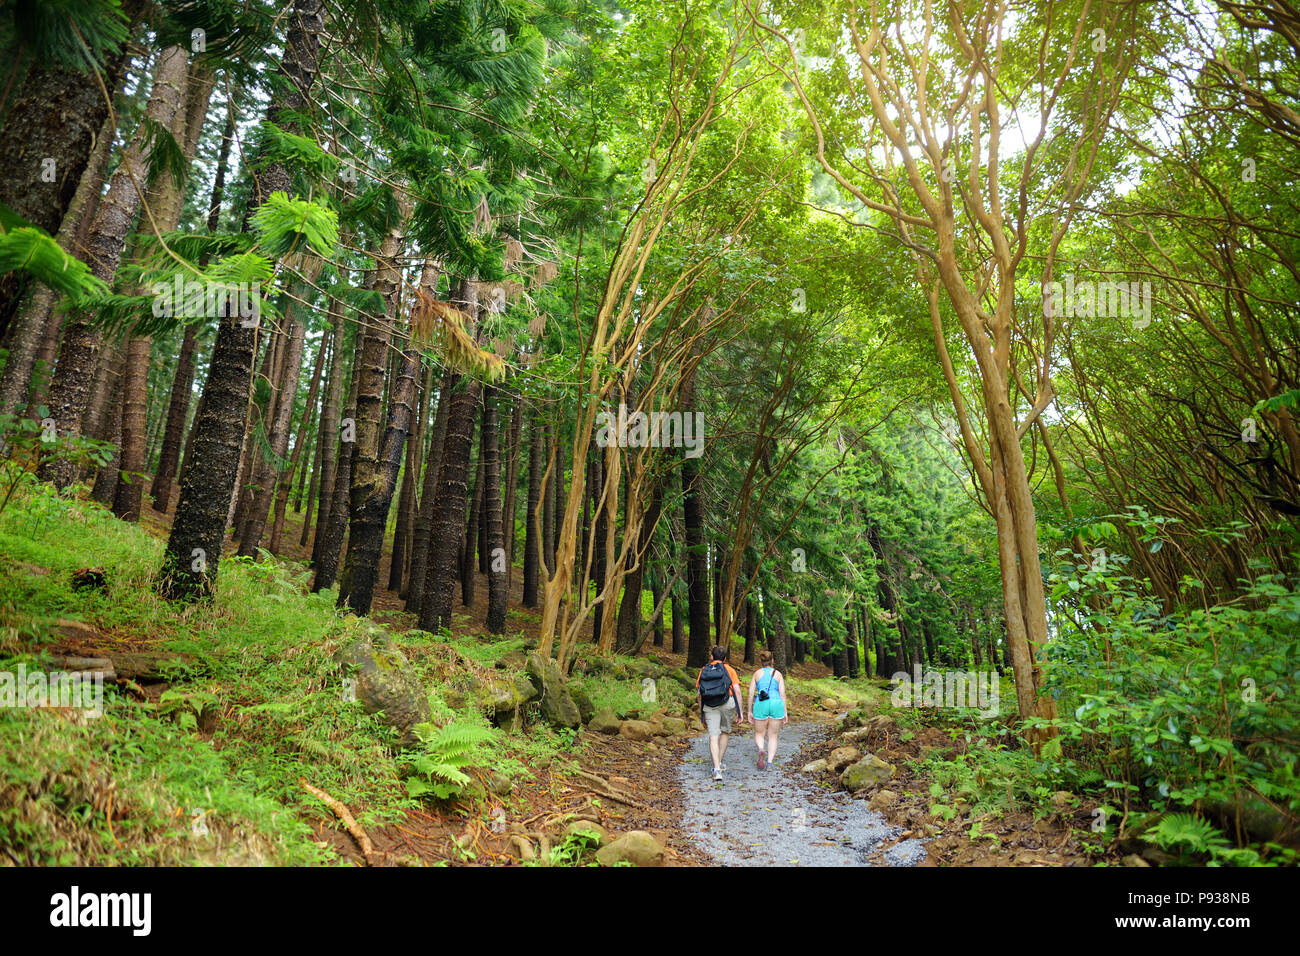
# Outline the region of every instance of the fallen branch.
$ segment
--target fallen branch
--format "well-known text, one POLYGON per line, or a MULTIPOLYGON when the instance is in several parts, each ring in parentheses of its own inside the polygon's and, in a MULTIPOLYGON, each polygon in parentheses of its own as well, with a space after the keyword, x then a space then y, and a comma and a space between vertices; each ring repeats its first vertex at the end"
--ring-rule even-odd
POLYGON ((376 865, 377 854, 369 837, 365 831, 356 821, 346 806, 322 790, 308 783, 306 779, 300 777, 299 782, 302 787, 329 807, 337 816, 358 845, 368 865, 376 865))

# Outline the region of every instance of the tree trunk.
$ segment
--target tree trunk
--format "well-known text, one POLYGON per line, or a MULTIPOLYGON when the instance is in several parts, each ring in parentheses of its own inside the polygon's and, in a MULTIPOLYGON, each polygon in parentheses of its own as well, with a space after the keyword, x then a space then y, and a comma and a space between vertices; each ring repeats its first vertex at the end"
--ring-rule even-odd
POLYGON ((521 394, 516 392, 512 398, 509 428, 509 447, 506 465, 505 490, 505 502, 503 510, 503 534, 507 565, 507 591, 512 580, 516 551, 515 521, 520 457, 523 403, 521 394))
MULTIPOLYGON (((287 506, 295 473, 298 469, 305 445, 310 440, 320 381, 322 375, 326 349, 326 339, 322 338, 313 368, 301 425, 297 433, 292 455, 287 469, 281 473, 275 499, 273 527, 269 550, 274 554, 280 553, 287 506)), ((294 385, 296 390, 296 375, 294 385)))
POLYGON ((244 447, 230 524, 232 540, 241 547, 247 534, 254 508, 254 502, 272 464, 264 455, 261 442, 248 440, 261 429, 264 441, 269 445, 274 441, 274 421, 276 416, 277 400, 283 386, 279 375, 284 366, 283 356, 290 336, 297 324, 290 315, 270 335, 262 354, 262 363, 254 381, 253 395, 249 405, 244 447), (267 382, 269 387, 264 405, 256 399, 256 384, 258 380, 267 382))
MULTIPOLYGON (((4 136, 0 137, 0 202, 53 237, 60 229, 101 140, 100 134, 110 117, 110 103, 103 90, 114 96, 121 87, 128 63, 129 38, 123 48, 106 54, 100 76, 91 70, 77 70, 52 63, 32 63, 9 105, 4 110, 4 136)), ((28 283, 19 271, 0 276, 0 338, 6 333, 28 283)), ((146 7, 137 0, 128 0, 121 6, 128 22, 128 38, 146 7)))
POLYGON ((672 653, 677 654, 685 653, 687 649, 685 637, 685 627, 686 609, 678 594, 678 590, 675 585, 670 594, 670 599, 672 623, 672 653))
MULTIPOLYGON (((134 336, 129 343, 122 387, 122 473, 115 496, 113 510, 118 517, 136 522, 141 514, 148 449, 148 379, 152 342, 149 336, 134 336)), ((184 108, 175 110, 169 130, 181 149, 187 168, 196 153, 215 79, 212 69, 202 66, 192 71, 186 81, 184 108)), ((183 211, 184 181, 164 172, 146 191, 149 215, 145 217, 149 231, 159 234, 177 229, 183 211)))
POLYGON ((522 603, 525 608, 534 608, 538 607, 539 551, 544 536, 539 527, 538 507, 541 497, 541 481, 544 469, 542 452, 543 432, 539 414, 535 411, 531 416, 529 442, 530 448, 525 530, 525 549, 523 571, 523 588, 522 603))
MULTIPOLYGON (((383 417, 384 386, 401 285, 400 257, 405 243, 405 222, 410 210, 406 202, 381 243, 370 289, 379 293, 384 304, 384 313, 371 316, 360 327, 361 342, 353 375, 356 384, 355 445, 350 482, 350 527, 338 601, 340 607, 350 606, 358 614, 367 614, 372 602, 387 517, 393 491, 387 480, 387 459, 380 463, 382 451, 380 430, 383 417), (351 594, 355 582, 359 593, 351 594)), ((415 375, 410 349, 401 352, 401 394, 396 396, 383 438, 403 441, 397 452, 399 463, 409 425, 415 375)))
POLYGON ((665 645, 665 625, 663 609, 663 592, 659 577, 660 568, 656 568, 656 573, 651 585, 652 598, 656 611, 653 621, 653 646, 661 648, 665 645))
MULTIPOLYGON (((351 492, 352 471, 356 444, 354 433, 350 437, 348 432, 355 429, 356 403, 360 377, 354 372, 360 367, 360 354, 352 361, 354 373, 351 377, 347 402, 340 424, 340 432, 328 521, 320 541, 320 551, 313 583, 313 592, 330 588, 337 582, 343 542, 348 530, 351 492)), ((358 330, 355 343, 359 351, 362 343, 361 334, 358 330)))
POLYGON ((641 523, 635 553, 629 556, 635 561, 633 568, 625 573, 623 584, 623 593, 618 612, 617 625, 616 653, 625 654, 632 653, 641 645, 641 610, 645 565, 648 559, 653 538, 662 510, 663 498, 661 481, 655 480, 650 491, 650 503, 641 523))
POLYGON ((859 677, 861 672, 860 665, 857 633, 852 609, 851 608, 846 621, 847 632, 846 637, 846 651, 847 655, 846 664, 847 675, 851 680, 859 677))
MULTIPOLYGON (((417 398, 414 422, 407 441, 393 545, 389 579, 387 589, 406 598, 406 575, 410 565, 416 506, 416 492, 419 476, 420 465, 424 455, 424 442, 427 426, 432 378, 432 366, 421 359, 417 376, 417 398)), ((420 287, 431 296, 436 289, 436 269, 432 288, 427 280, 432 263, 427 259, 420 287)))
POLYGON ((327 394, 322 408, 318 447, 321 474, 317 494, 317 513, 311 566, 318 567, 322 545, 327 533, 339 457, 340 409, 343 398, 342 388, 346 375, 344 352, 344 309, 341 300, 332 299, 330 305, 331 335, 331 367, 327 394))
POLYGON ((154 510, 165 513, 168 507, 179 463, 182 439, 188 415, 195 375, 195 353, 197 338, 196 328, 193 324, 185 326, 177 366, 170 397, 162 446, 159 462, 151 488, 151 495, 154 510))
POLYGON ((145 433, 147 421, 147 384, 152 341, 150 336, 134 336, 129 339, 121 384, 121 450, 120 474, 113 501, 113 511, 117 517, 130 521, 139 521, 145 478, 145 433))
MULTIPOLYGON (((111 285, 141 201, 136 185, 146 182, 145 128, 137 130, 111 179, 107 194, 101 199, 87 243, 90 271, 98 278, 111 285)), ((90 396, 90 389, 104 334, 87 318, 69 320, 50 392, 50 413, 61 436, 80 436, 82 421, 90 396)), ((175 45, 160 53, 145 118, 168 130, 181 104, 187 76, 187 53, 175 45)), ((63 458, 47 458, 40 467, 41 478, 63 488, 75 477, 75 465, 63 458)))
MULTIPOLYGON (((474 491, 469 497, 470 507, 463 531, 459 556, 459 564, 462 605, 472 608, 474 603, 476 571, 475 556, 477 548, 479 516, 482 508, 484 483, 484 464, 480 442, 480 450, 475 466, 474 491)), ((473 444, 473 424, 471 424, 471 449, 473 444)), ((475 411, 475 422, 479 418, 477 405, 475 411)))
POLYGON ((112 507, 120 477, 121 453, 121 424, 122 418, 121 383, 126 343, 119 341, 111 344, 101 363, 102 380, 96 383, 102 388, 103 400, 97 405, 105 410, 103 420, 94 423, 95 430, 90 437, 111 443, 113 448, 110 460, 96 470, 91 496, 93 500, 108 508, 112 507))
POLYGON ((726 557, 720 544, 712 547, 713 561, 711 574, 712 582, 712 616, 714 629, 715 643, 730 647, 730 628, 726 629, 725 636, 723 620, 724 610, 723 579, 723 567, 726 557))
MULTIPOLYGON (((390 398, 385 433, 380 447, 378 475, 373 479, 362 472, 363 480, 352 483, 352 525, 349 535, 349 548, 344 573, 347 584, 339 589, 341 596, 346 591, 346 603, 356 614, 364 616, 370 613, 382 552, 384 534, 411 422, 416 376, 420 361, 419 350, 408 347, 402 351, 390 398)), ((356 461, 359 465, 362 459, 359 451, 356 461)))
MULTIPOLYGON (((195 356, 197 329, 194 324, 188 324, 185 329, 170 400, 161 455, 151 490, 154 509, 163 513, 167 510, 178 471, 183 438, 187 421, 196 369, 195 356)), ((234 110, 228 109, 217 161, 213 187, 210 195, 207 232, 217 232, 234 129, 234 110)), ((187 123, 187 137, 192 132, 187 123)), ((209 98, 212 88, 209 84, 208 88, 209 98)))
POLYGON ((499 392, 494 388, 488 388, 485 395, 481 447, 481 456, 484 462, 484 503, 488 533, 489 568, 488 572, 489 598, 486 624, 490 634, 504 633, 508 600, 508 554, 505 547, 504 530, 502 525, 497 403, 499 392))
POLYGON ((784 616, 765 593, 763 605, 767 612, 767 630, 771 638, 771 650, 774 658, 773 666, 784 674, 788 671, 790 664, 790 638, 785 626, 784 616))
MULTIPOLYGON (((420 611, 420 627, 428 632, 450 627, 453 597, 457 574, 458 544, 464 530, 467 500, 467 480, 475 415, 478 405, 480 390, 478 381, 465 377, 453 394, 448 412, 447 431, 439 479, 438 511, 432 524, 426 574, 425 592, 420 611)), ((476 293, 472 283, 461 279, 455 304, 471 315, 477 315, 476 293)))
MULTIPOLYGON (((271 455, 258 455, 252 481, 255 488, 240 541, 239 555, 255 557, 263 535, 277 484, 285 481, 287 470, 281 465, 287 454, 294 408, 300 377, 305 338, 305 316, 293 316, 279 365, 273 407, 268 407, 268 440, 271 455)), ((306 283, 299 285, 299 294, 305 296, 308 291, 306 283)))
POLYGON ((597 486, 593 449, 589 449, 584 466, 584 479, 586 491, 583 495, 583 503, 581 523, 581 538, 578 556, 578 562, 573 579, 576 584, 577 592, 581 595, 587 595, 589 591, 588 583, 591 579, 588 570, 591 556, 592 518, 593 497, 592 490, 597 486))
POLYGON ((681 473, 682 478, 686 560, 686 574, 690 621, 690 635, 686 666, 691 669, 702 667, 710 658, 708 569, 703 530, 703 509, 697 460, 683 455, 681 473))
MULTIPOLYGON (((33 394, 33 401, 26 404, 29 388, 38 385, 33 379, 33 373, 40 369, 39 386, 33 390, 44 393, 52 368, 62 316, 54 311, 58 298, 54 290, 40 283, 33 288, 31 294, 18 311, 8 337, 8 354, 0 383, 0 414, 15 414, 24 404, 35 405, 37 396, 33 394)), ((84 240, 97 211, 112 146, 114 127, 111 117, 106 117, 96 138, 96 144, 57 235, 57 241, 64 251, 75 255, 79 240, 84 240)))
MULTIPOLYGON (((203 414, 195 424, 194 459, 187 470, 161 573, 161 589, 167 598, 192 600, 213 595, 226 523, 238 473, 256 344, 256 330, 234 316, 226 316, 220 324, 209 376, 204 391, 203 414)), ((306 94, 316 77, 318 49, 324 29, 322 0, 295 0, 280 66, 281 75, 288 81, 279 89, 268 110, 267 120, 293 133, 299 132, 292 116, 306 105, 306 94)), ((275 191, 291 192, 292 173, 282 162, 274 160, 254 178, 259 197, 275 191)))
POLYGON ((751 665, 756 664, 756 622, 752 600, 747 599, 744 603, 744 624, 743 631, 745 642, 744 663, 751 665))
POLYGON ((555 556, 556 536, 555 513, 556 487, 558 483, 558 462, 556 429, 553 422, 548 424, 545 430, 546 449, 548 462, 553 463, 551 476, 545 487, 542 522, 543 560, 543 569, 548 579, 555 574, 555 556))
MULTIPOLYGON (((594 535, 592 546, 592 578, 596 583, 598 592, 604 589, 608 573, 606 542, 608 535, 608 509, 601 503, 605 492, 605 450, 598 449, 593 457, 591 498, 593 511, 594 535)), ((593 627, 592 632, 598 642, 603 631, 605 603, 596 603, 592 613, 593 627)))
POLYGON ((439 480, 447 429, 452 393, 457 377, 448 369, 443 372, 439 389, 439 398, 434 425, 427 452, 421 495, 413 532, 411 568, 405 611, 419 616, 424 598, 431 544, 431 532, 438 510, 439 480))

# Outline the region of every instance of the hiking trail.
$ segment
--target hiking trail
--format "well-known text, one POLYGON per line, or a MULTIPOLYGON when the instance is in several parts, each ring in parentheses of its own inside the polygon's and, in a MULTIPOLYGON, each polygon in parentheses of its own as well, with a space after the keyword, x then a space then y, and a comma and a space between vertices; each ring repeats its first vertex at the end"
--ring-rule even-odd
POLYGON ((831 866, 914 866, 926 858, 923 840, 912 838, 892 843, 904 832, 867 806, 866 802, 841 791, 827 791, 799 773, 799 753, 803 746, 829 734, 829 725, 806 721, 793 721, 782 729, 776 763, 765 771, 757 770, 752 725, 745 725, 732 734, 724 762, 727 768, 722 784, 712 781, 708 734, 695 737, 685 754, 679 771, 685 806, 681 827, 696 837, 698 847, 722 865, 831 866))

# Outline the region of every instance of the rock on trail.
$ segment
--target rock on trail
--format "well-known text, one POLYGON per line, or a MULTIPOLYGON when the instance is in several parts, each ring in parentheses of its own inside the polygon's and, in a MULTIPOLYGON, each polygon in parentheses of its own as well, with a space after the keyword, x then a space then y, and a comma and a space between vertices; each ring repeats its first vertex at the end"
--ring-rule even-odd
POLYGON ((832 866, 915 865, 926 857, 921 839, 908 839, 887 848, 875 862, 867 860, 879 846, 898 837, 902 831, 868 808, 866 801, 839 791, 826 791, 798 773, 798 767, 790 763, 802 746, 828 732, 825 726, 807 722, 787 724, 781 733, 776 764, 765 771, 757 771, 752 729, 747 726, 738 734, 732 735, 724 762, 727 766, 721 786, 713 781, 707 734, 695 738, 686 754, 680 772, 686 807, 682 825, 696 840, 699 847, 721 865, 832 866))

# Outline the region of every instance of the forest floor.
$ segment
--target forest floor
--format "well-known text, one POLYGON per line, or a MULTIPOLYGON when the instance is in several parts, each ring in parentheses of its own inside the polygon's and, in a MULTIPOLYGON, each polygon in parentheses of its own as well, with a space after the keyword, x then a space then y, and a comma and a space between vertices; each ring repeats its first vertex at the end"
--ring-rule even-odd
MULTIPOLYGON (((119 669, 115 703, 104 719, 76 722, 49 711, 0 711, 0 836, 0 849, 16 863, 365 863, 373 865, 477 865, 589 861, 588 849, 566 834, 579 821, 597 822, 611 833, 646 830, 663 846, 668 865, 1076 865, 1100 859, 1084 842, 1090 806, 1062 793, 1046 813, 1003 798, 1004 780, 985 786, 949 773, 984 743, 962 719, 891 708, 886 685, 873 679, 836 680, 821 663, 795 663, 787 676, 791 714, 776 767, 757 772, 751 725, 736 727, 722 786, 711 782, 703 730, 636 741, 620 734, 562 732, 534 722, 524 733, 499 733, 466 799, 449 802, 411 800, 403 787, 404 759, 376 736, 373 722, 340 701, 330 659, 340 640, 331 594, 307 595, 300 520, 290 512, 280 561, 224 564, 219 605, 178 611, 153 596, 151 582, 171 518, 148 509, 138 529, 89 506, 40 493, 5 514, 0 537, 0 658, 44 661, 69 656, 111 658, 119 669), (874 714, 873 731, 858 742, 896 768, 887 785, 850 798, 834 774, 804 774, 800 768, 843 743, 838 734, 874 714), (304 780, 347 805, 373 845, 368 861, 335 812, 305 792, 304 780), (98 565, 108 580, 102 594, 70 585, 75 568, 98 565)), ((485 675, 516 667, 537 633, 538 613, 522 607, 521 574, 515 569, 506 636, 485 633, 486 577, 477 575, 473 606, 457 605, 449 640, 429 643, 394 592, 377 589, 373 618, 391 631, 419 674, 443 699, 465 670, 485 675)), ((660 679, 659 701, 645 706, 635 664, 669 670, 685 665, 684 655, 647 643, 640 662, 620 659, 620 673, 574 674, 596 705, 633 719, 655 708, 687 716, 691 695, 674 680, 660 679)), ((389 583, 387 555, 378 582, 389 583)))

